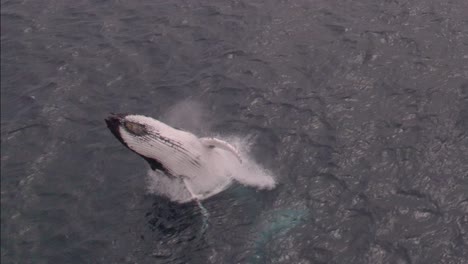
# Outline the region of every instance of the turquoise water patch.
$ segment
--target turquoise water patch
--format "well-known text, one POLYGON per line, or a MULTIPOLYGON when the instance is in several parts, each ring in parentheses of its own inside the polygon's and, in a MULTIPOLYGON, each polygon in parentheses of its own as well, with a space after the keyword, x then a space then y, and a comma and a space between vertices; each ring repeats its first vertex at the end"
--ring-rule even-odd
POLYGON ((288 231, 302 223, 303 223, 307 220, 309 213, 309 209, 284 209, 282 210, 278 210, 271 212, 268 218, 263 221, 263 227, 254 243, 254 252, 250 259, 249 258, 249 263, 253 264, 265 262, 266 248, 269 242, 282 236, 286 235, 288 231))

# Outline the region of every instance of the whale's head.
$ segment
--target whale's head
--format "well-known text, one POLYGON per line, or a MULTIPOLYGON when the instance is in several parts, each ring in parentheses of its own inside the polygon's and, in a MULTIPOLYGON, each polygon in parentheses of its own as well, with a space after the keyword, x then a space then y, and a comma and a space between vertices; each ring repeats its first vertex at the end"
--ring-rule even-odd
POLYGON ((164 124, 156 120, 146 116, 125 114, 110 114, 105 120, 107 126, 114 136, 125 146, 145 159, 149 163, 151 168, 154 170, 158 169, 169 173, 169 172, 161 163, 158 159, 158 155, 157 151, 154 147, 155 143, 159 141, 163 138, 161 135, 161 130, 164 130, 164 124))
POLYGON ((112 133, 121 143, 130 148, 128 144, 133 136, 134 138, 149 136, 150 134, 150 130, 153 131, 158 130, 154 127, 150 127, 148 120, 144 120, 143 116, 132 115, 126 114, 116 114, 112 113, 105 119, 107 126, 112 133))

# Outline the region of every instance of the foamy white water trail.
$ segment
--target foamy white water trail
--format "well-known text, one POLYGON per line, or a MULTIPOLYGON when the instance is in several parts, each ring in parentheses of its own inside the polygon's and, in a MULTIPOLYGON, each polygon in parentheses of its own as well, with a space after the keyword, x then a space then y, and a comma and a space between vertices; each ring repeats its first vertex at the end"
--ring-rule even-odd
POLYGON ((203 200, 219 193, 228 188, 234 182, 259 189, 273 189, 276 184, 275 180, 271 172, 264 168, 253 159, 249 154, 250 146, 249 142, 238 137, 223 138, 217 137, 232 144, 238 151, 242 159, 242 163, 231 153, 221 149, 217 149, 214 155, 209 158, 210 164, 207 165, 213 173, 205 175, 198 175, 192 178, 186 178, 183 180, 180 178, 173 178, 166 176, 163 172, 157 171, 149 170, 148 175, 148 186, 149 192, 166 197, 173 201, 181 203, 187 202, 193 199, 191 192, 195 194, 199 200, 203 200), (190 191, 187 189, 186 184, 190 186, 190 191))

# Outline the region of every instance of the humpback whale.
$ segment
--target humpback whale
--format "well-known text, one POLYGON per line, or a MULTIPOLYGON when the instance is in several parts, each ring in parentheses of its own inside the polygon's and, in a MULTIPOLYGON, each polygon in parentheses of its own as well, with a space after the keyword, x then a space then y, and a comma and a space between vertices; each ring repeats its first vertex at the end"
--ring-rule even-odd
POLYGON ((108 128, 122 144, 140 156, 148 162, 152 170, 162 171, 166 177, 185 185, 186 190, 190 193, 190 198, 180 202, 199 201, 215 195, 228 187, 232 181, 232 172, 236 170, 237 166, 242 166, 243 159, 234 146, 225 141, 211 137, 200 138, 189 132, 174 128, 162 122, 147 116, 126 114, 112 114, 105 119, 108 128))

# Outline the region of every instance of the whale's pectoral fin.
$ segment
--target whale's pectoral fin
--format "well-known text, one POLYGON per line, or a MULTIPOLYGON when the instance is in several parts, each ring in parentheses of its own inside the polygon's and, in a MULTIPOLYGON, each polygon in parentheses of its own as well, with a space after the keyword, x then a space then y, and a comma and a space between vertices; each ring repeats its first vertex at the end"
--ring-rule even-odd
POLYGON ((225 141, 215 138, 210 138, 206 137, 204 138, 200 138, 200 140, 204 146, 205 145, 208 148, 214 148, 216 147, 232 153, 232 154, 236 156, 240 163, 242 163, 242 160, 239 153, 238 152, 235 147, 232 146, 232 145, 225 141))

